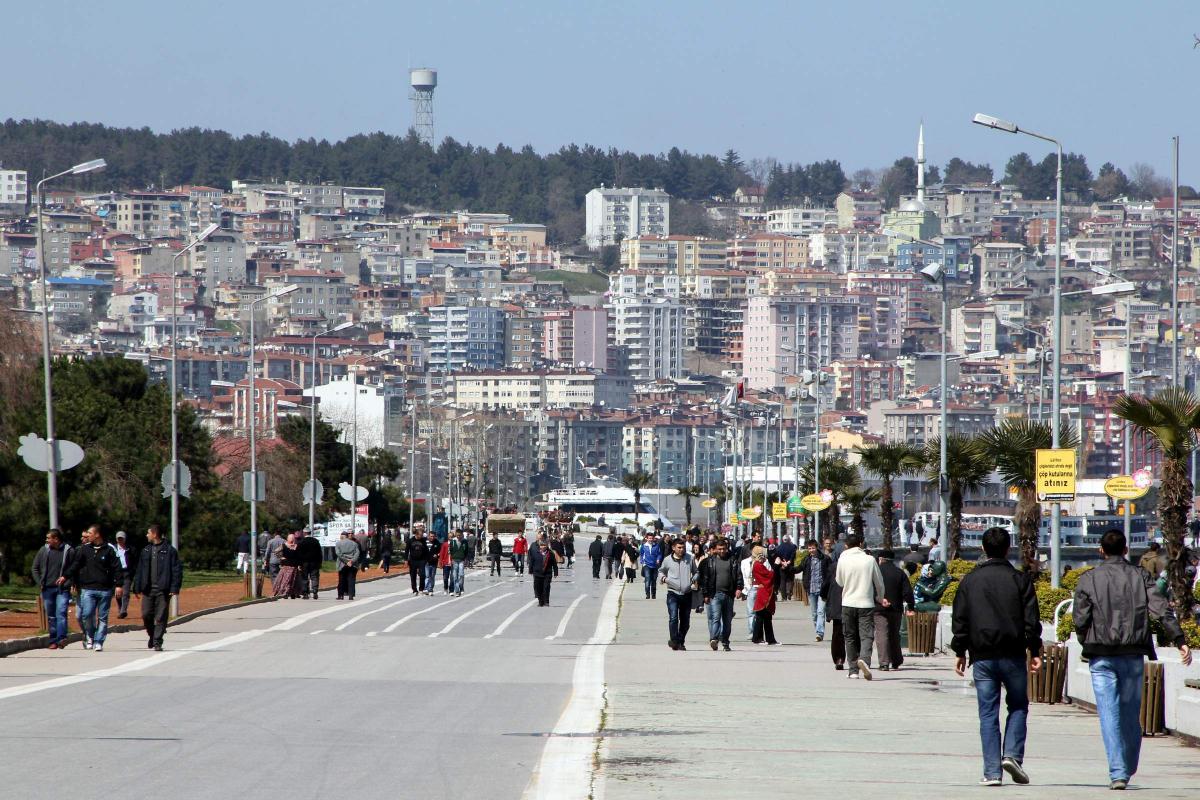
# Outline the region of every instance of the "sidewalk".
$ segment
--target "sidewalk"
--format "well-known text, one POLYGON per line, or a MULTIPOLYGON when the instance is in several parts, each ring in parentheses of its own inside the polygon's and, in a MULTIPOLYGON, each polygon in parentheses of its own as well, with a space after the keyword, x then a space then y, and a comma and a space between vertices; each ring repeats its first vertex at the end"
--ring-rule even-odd
MULTIPOLYGON (((745 638, 745 603, 738 603, 731 653, 709 651, 704 615, 694 615, 686 653, 668 649, 664 591, 657 600, 645 601, 639 584, 625 587, 617 638, 608 651, 606 731, 598 764, 606 800, 750 795, 759 798, 886 796, 888 800, 946 798, 986 791, 975 785, 982 773, 974 690, 954 674, 950 657, 909 657, 898 673, 875 672, 875 681, 852 681, 833 668, 828 641, 816 644, 807 606, 797 602, 779 603, 774 626, 783 647, 752 646, 745 638)), ((1092 797, 1109 784, 1097 717, 1072 706, 1032 704, 1025 763, 1033 783, 1028 787, 1003 787, 1030 797, 1092 797)), ((1170 737, 1144 739, 1140 769, 1130 789, 1153 790, 1156 798, 1195 797, 1200 781, 1200 752, 1170 737)))

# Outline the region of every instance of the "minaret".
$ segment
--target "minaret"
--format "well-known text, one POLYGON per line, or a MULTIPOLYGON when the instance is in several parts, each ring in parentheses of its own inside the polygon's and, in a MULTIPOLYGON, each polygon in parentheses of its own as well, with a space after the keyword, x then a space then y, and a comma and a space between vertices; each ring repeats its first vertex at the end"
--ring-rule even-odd
POLYGON ((922 120, 919 130, 916 165, 917 169, 917 202, 923 204, 925 200, 925 160, 923 130, 923 122, 922 120))

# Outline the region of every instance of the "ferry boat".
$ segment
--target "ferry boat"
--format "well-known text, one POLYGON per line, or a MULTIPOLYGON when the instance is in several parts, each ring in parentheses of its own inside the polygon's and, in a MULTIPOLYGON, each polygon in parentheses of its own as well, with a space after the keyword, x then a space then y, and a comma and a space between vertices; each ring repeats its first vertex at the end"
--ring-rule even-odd
MULTIPOLYGON (((571 522, 582 524, 599 521, 602 516, 608 526, 619 526, 626 520, 635 521, 634 494, 632 490, 589 471, 589 486, 567 487, 546 493, 536 504, 539 508, 571 515, 571 522)), ((656 520, 660 522, 664 530, 674 532, 679 530, 678 526, 661 513, 643 497, 635 520, 643 527, 654 524, 656 520)))
MULTIPOLYGON (((1104 532, 1114 528, 1124 531, 1124 516, 1106 513, 1085 516, 1062 515, 1060 526, 1060 543, 1062 548, 1096 549, 1104 532)), ((961 542, 964 549, 982 548, 982 533, 994 526, 1008 529, 1013 548, 1020 546, 1011 516, 986 514, 962 514, 961 542)), ((1146 515, 1137 514, 1131 517, 1131 531, 1128 546, 1132 550, 1145 548, 1149 542, 1149 522, 1146 515)), ((936 530, 940 515, 936 512, 921 512, 913 516, 913 521, 920 520, 924 528, 926 538, 936 530)), ((1039 548, 1050 548, 1051 517, 1046 513, 1042 518, 1039 534, 1039 548)))

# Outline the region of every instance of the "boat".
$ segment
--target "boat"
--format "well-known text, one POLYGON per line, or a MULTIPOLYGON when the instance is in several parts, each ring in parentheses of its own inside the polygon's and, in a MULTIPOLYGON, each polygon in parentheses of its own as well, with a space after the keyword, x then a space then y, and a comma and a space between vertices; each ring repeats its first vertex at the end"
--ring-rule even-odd
MULTIPOLYGON (((552 491, 542 496, 536 505, 540 508, 565 518, 569 515, 571 522, 576 524, 599 523, 602 516, 606 525, 618 526, 635 522, 634 491, 588 469, 588 485, 566 487, 552 491)), ((636 518, 637 523, 643 527, 654 524, 656 520, 661 523, 663 530, 675 532, 680 528, 665 516, 659 513, 652 504, 642 499, 636 518)))
MULTIPOLYGON (((1060 547, 1084 550, 1094 550, 1100 546, 1100 539, 1107 530, 1113 529, 1124 530, 1124 517, 1117 514, 1104 513, 1084 516, 1062 515, 1060 527, 1060 547)), ((1020 547, 1011 516, 991 514, 962 514, 961 545, 963 549, 977 549, 982 547, 982 534, 993 526, 1008 529, 1013 548, 1020 547)), ((1130 550, 1144 549, 1148 544, 1149 521, 1146 515, 1138 514, 1131 517, 1130 539, 1128 543, 1130 550)), ((921 521, 926 537, 933 535, 937 528, 939 516, 938 512, 920 512, 912 519, 921 521)), ((1042 516, 1038 547, 1044 549, 1050 548, 1051 516, 1047 513, 1042 516)))

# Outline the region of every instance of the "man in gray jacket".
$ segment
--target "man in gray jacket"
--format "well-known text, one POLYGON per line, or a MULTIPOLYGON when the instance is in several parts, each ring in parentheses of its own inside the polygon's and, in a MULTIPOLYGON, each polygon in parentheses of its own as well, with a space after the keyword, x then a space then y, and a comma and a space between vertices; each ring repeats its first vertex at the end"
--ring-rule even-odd
POLYGON ((338 570, 338 599, 354 600, 356 579, 360 554, 360 547, 358 543, 351 535, 350 530, 344 530, 335 547, 335 554, 338 570))
POLYGON ((1073 620, 1084 657, 1088 659, 1102 735, 1109 765, 1110 789, 1124 790, 1138 767, 1141 742, 1140 708, 1145 658, 1156 659, 1150 628, 1151 618, 1160 620, 1169 641, 1179 648, 1181 662, 1186 666, 1191 663, 1191 655, 1180 626, 1163 595, 1158 592, 1151 576, 1127 561, 1127 541, 1120 529, 1106 531, 1101 540, 1102 564, 1081 574, 1074 597, 1073 620))
POLYGON ((44 545, 35 556, 32 567, 32 575, 34 583, 40 593, 47 618, 50 641, 47 649, 56 650, 66 646, 68 633, 67 617, 70 595, 70 582, 66 576, 69 570, 72 548, 64 542, 60 530, 55 528, 48 531, 44 545))
POLYGON ((686 650, 685 641, 690 625, 690 617, 693 612, 692 595, 697 574, 697 568, 691 555, 686 552, 686 544, 684 540, 678 539, 673 542, 670 553, 661 563, 658 570, 661 583, 667 586, 667 605, 669 616, 669 646, 674 650, 686 650))

